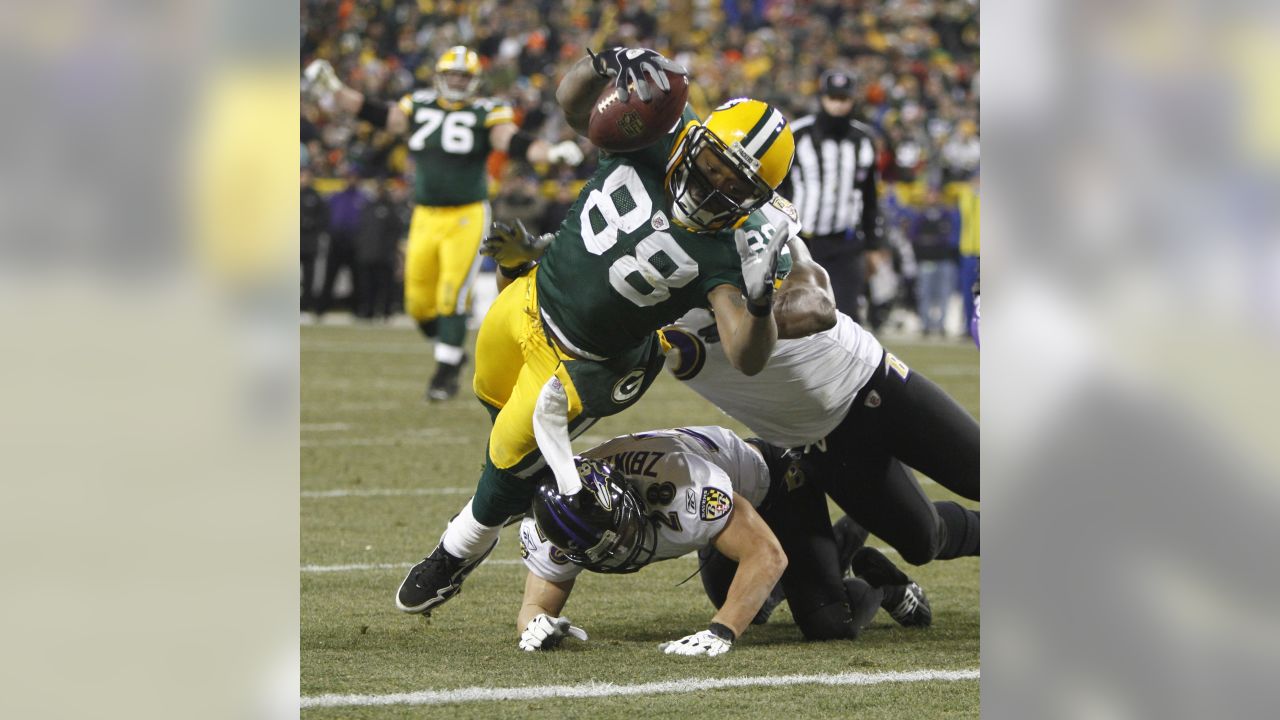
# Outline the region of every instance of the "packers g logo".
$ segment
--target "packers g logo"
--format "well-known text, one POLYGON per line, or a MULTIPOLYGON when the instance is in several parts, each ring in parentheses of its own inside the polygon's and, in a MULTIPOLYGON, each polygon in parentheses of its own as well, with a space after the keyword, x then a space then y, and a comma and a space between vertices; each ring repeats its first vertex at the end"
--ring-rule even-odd
POLYGON ((624 404, 637 396, 641 388, 645 373, 644 368, 636 368, 629 372, 614 385, 611 394, 611 398, 615 403, 624 404))
POLYGON ((732 497, 719 489, 712 487, 703 489, 700 506, 700 518, 705 521, 712 521, 725 516, 732 510, 732 497))

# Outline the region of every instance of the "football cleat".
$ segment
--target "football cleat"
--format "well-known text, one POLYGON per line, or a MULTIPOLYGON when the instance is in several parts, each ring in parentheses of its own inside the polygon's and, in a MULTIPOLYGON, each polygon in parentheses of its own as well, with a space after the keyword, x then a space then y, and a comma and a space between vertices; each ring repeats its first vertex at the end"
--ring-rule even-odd
POLYGON ((474 560, 466 561, 449 554, 440 544, 425 558, 410 570, 397 592, 396 607, 403 612, 429 616, 433 609, 459 594, 462 582, 492 551, 497 544, 496 540, 487 550, 474 560))
POLYGON ((438 362, 436 371, 429 384, 426 393, 426 400, 431 401, 446 401, 456 396, 459 390, 459 382, 460 372, 467 359, 465 355, 457 366, 438 362))
POLYGON ((856 576, 876 588, 883 588, 884 596, 881 605, 898 623, 906 627, 929 627, 932 619, 931 607, 923 589, 878 550, 872 547, 864 546, 855 552, 851 561, 851 568, 856 576))
POLYGON ((917 583, 911 582, 904 586, 898 586, 891 591, 886 593, 882 606, 899 624, 905 627, 930 627, 932 619, 931 607, 923 590, 917 583))

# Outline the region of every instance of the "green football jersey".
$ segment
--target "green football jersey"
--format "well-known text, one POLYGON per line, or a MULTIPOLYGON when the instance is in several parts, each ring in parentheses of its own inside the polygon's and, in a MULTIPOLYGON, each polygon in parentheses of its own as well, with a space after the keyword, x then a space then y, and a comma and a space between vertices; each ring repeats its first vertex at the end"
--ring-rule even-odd
MULTIPOLYGON (((697 119, 687 107, 682 123, 659 142, 631 153, 601 153, 600 165, 584 187, 543 256, 536 279, 539 304, 553 332, 586 357, 614 358, 644 341, 649 334, 673 322, 691 308, 708 306, 708 293, 722 283, 744 287, 732 229, 711 233, 696 233, 682 229, 670 222, 664 182, 670 152, 684 124, 697 119)), ((752 244, 764 242, 773 230, 766 217, 757 211, 743 226, 752 244)))
POLYGON ((424 89, 405 96, 400 102, 400 107, 409 119, 408 148, 415 162, 415 203, 428 206, 454 206, 488 200, 487 159, 492 149, 488 132, 494 125, 514 121, 511 108, 493 99, 477 99, 460 106, 440 100, 434 90, 424 89))

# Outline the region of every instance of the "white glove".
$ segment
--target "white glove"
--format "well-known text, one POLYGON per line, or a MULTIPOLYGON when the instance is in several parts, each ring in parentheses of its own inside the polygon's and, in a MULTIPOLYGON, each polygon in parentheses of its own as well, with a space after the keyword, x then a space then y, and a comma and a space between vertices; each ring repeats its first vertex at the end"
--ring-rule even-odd
POLYGON ((549 616, 543 612, 531 620, 522 634, 519 644, 519 648, 524 651, 531 652, 538 650, 548 650, 554 648, 567 636, 571 636, 583 641, 588 641, 588 634, 581 628, 571 625, 567 618, 549 616))
POLYGON ((494 222, 488 235, 482 239, 479 254, 493 257, 499 266, 507 268, 515 268, 532 261, 539 259, 554 237, 551 233, 537 235, 530 233, 521 221, 517 220, 514 226, 501 222, 494 222))
POLYGON ((717 656, 728 652, 732 646, 732 642, 717 636, 709 630, 704 630, 695 634, 687 636, 677 641, 670 641, 662 644, 658 647, 666 654, 674 654, 688 656, 696 656, 705 655, 709 657, 717 656))
POLYGON ((303 75, 302 90, 309 97, 323 106, 331 104, 333 95, 343 87, 343 83, 337 76, 332 66, 326 59, 315 59, 305 69, 303 75))
POLYGON ((551 146, 547 153, 548 161, 552 163, 564 163, 571 166, 577 166, 583 161, 584 155, 581 149, 575 142, 566 140, 551 146))
POLYGON ((789 233, 788 226, 784 223, 779 224, 763 249, 752 249, 747 239, 747 233, 742 230, 735 231, 735 241, 741 261, 741 269, 744 281, 749 310, 758 317, 766 316, 771 309, 779 255, 787 240, 789 233))

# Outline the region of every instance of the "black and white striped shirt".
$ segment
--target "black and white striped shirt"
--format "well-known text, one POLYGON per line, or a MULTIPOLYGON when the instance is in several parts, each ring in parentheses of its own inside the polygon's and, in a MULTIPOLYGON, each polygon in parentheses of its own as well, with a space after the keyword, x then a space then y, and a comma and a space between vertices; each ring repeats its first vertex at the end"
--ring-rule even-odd
POLYGON ((779 191, 792 199, 799 213, 803 236, 810 237, 841 234, 854 229, 860 245, 873 248, 883 246, 881 224, 878 211, 876 157, 874 143, 875 131, 863 123, 850 119, 841 121, 828 116, 808 115, 791 123, 796 145, 795 158, 789 176, 779 191))

